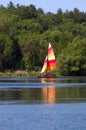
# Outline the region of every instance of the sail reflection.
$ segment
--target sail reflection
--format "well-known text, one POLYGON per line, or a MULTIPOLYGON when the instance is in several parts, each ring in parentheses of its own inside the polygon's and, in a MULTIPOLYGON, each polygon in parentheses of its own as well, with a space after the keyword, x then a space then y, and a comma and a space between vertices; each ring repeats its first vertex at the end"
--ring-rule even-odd
MULTIPOLYGON (((48 87, 46 86, 45 85, 42 89, 43 103, 47 103, 52 104, 56 103, 56 88, 52 85, 48 87)), ((41 82, 44 83, 54 83, 54 78, 45 78, 47 79, 42 79, 41 82)))

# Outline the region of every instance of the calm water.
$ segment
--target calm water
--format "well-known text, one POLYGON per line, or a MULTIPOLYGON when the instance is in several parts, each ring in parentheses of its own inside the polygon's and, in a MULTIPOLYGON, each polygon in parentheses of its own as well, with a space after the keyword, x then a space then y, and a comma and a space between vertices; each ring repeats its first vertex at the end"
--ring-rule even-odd
POLYGON ((85 130, 86 128, 86 77, 65 77, 53 79, 52 78, 48 79, 35 78, 21 77, 17 77, 12 78, 0 78, 0 130, 85 130))

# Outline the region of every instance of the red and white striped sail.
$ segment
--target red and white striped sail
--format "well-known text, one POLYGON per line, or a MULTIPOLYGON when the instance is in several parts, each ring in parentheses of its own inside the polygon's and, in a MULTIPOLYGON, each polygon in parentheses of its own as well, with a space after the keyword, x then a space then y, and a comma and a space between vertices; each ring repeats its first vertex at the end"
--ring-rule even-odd
POLYGON ((48 54, 45 59, 43 67, 41 71, 41 73, 46 72, 52 71, 56 69, 57 65, 56 66, 56 61, 53 49, 50 43, 49 42, 48 53, 48 54))

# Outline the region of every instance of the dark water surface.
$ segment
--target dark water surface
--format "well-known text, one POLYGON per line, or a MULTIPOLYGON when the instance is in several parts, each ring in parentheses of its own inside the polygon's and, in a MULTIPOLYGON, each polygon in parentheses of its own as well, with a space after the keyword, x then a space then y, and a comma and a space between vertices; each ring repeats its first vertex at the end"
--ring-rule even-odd
POLYGON ((81 76, 83 77, 65 77, 53 79, 52 78, 48 79, 34 78, 22 77, 4 78, 0 78, 0 130, 85 130, 86 128, 86 77, 81 76))

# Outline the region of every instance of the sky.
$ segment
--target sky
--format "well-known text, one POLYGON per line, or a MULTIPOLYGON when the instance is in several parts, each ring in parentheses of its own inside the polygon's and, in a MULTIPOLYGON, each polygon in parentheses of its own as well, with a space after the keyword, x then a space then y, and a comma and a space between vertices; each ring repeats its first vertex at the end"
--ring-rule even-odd
POLYGON ((73 10, 75 8, 80 9, 78 10, 86 12, 86 0, 0 0, 0 5, 2 5, 6 7, 8 5, 9 1, 12 1, 14 5, 18 4, 23 5, 28 5, 32 4, 36 6, 35 7, 38 9, 39 8, 44 9, 42 10, 46 13, 49 12, 56 13, 59 8, 63 9, 62 10, 62 11, 66 11, 66 9, 69 11, 73 10))

